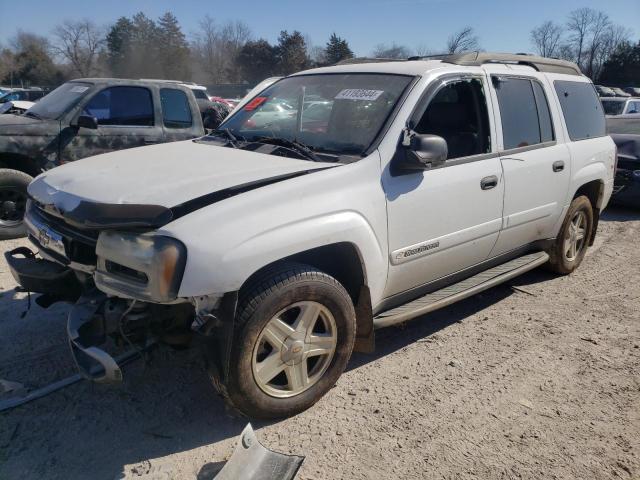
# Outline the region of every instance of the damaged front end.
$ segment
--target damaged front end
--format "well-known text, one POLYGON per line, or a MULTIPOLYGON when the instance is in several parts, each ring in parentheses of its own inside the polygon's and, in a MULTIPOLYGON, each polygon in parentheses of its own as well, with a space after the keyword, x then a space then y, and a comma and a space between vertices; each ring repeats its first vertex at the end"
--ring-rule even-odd
POLYGON ((188 300, 178 298, 177 293, 186 260, 186 251, 179 241, 166 237, 152 235, 142 229, 123 232, 112 230, 79 228, 30 201, 25 219, 29 238, 38 250, 39 257, 27 247, 21 247, 5 253, 5 258, 15 279, 25 291, 40 294, 36 302, 45 308, 58 301, 74 303, 68 316, 67 329, 69 342, 74 360, 83 377, 100 382, 117 382, 122 380, 122 373, 116 359, 102 346, 110 344, 141 352, 157 341, 183 346, 191 341, 191 327, 195 313, 194 307, 188 300))

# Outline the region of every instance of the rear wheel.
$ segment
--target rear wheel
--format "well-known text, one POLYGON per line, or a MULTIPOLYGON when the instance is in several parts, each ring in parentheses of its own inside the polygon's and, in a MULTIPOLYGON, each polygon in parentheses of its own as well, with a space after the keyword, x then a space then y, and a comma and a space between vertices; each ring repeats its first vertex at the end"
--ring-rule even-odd
POLYGON ((214 382, 229 403, 245 415, 256 418, 276 418, 294 415, 312 406, 334 385, 346 366, 355 341, 355 312, 350 296, 339 282, 325 273, 310 266, 289 263, 254 282, 240 298, 229 369, 229 377, 226 383, 214 382))
POLYGON ((23 221, 26 207, 27 195, 27 187, 34 178, 20 171, 8 169, 0 169, 0 240, 23 237, 26 233, 23 221))
POLYGON ((589 200, 586 196, 579 196, 573 200, 568 211, 558 236, 552 248, 549 252, 550 255, 549 266, 552 271, 562 274, 568 274, 575 270, 581 263, 586 253, 593 226, 593 211, 592 206, 589 200))

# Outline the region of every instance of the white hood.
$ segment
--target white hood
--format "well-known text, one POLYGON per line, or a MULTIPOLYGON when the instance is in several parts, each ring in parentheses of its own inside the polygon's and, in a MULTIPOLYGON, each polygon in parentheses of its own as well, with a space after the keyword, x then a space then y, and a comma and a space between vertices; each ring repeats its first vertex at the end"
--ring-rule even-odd
POLYGON ((143 204, 163 206, 169 208, 198 197, 224 189, 255 181, 303 171, 324 168, 335 164, 308 161, 252 152, 205 143, 196 143, 192 140, 131 149, 99 155, 63 165, 40 175, 28 187, 29 194, 41 203, 54 204, 62 210, 72 210, 81 200, 110 204, 143 204))

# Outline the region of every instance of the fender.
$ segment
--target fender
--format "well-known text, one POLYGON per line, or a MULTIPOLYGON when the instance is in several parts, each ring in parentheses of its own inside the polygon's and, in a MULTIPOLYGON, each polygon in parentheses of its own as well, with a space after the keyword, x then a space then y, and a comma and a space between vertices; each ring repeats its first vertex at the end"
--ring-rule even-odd
MULTIPOLYGON (((602 161, 598 161, 587 165, 575 172, 572 179, 568 197, 566 203, 568 205, 574 197, 579 188, 592 181, 598 181, 604 184, 607 178, 607 169, 606 164, 602 161)), ((597 208, 600 208, 600 205, 596 205, 597 208)))
MULTIPOLYGON (((354 245, 361 258, 366 282, 369 286, 372 298, 379 298, 384 287, 387 267, 386 254, 372 228, 362 215, 353 211, 342 211, 277 226, 249 237, 223 253, 219 257, 206 262, 188 262, 179 293, 182 298, 237 291, 251 274, 263 267, 283 258, 315 248, 339 242, 346 242, 354 245), (225 272, 222 276, 215 272, 225 272)), ((189 241, 186 248, 190 251, 189 241)))

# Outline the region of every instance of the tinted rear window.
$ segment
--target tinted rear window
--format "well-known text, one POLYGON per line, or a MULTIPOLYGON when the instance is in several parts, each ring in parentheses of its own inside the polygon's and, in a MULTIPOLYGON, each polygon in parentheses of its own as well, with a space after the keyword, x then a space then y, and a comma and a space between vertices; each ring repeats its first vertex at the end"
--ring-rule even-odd
POLYGON ((189 128, 192 124, 191 112, 186 94, 182 91, 175 89, 165 88, 160 90, 160 94, 163 113, 163 120, 165 127, 172 128, 189 128))
POLYGON ((554 85, 561 104, 562 110, 571 140, 576 141, 591 138, 605 136, 605 119, 601 103, 592 84, 590 83, 566 81, 555 81, 554 85))

